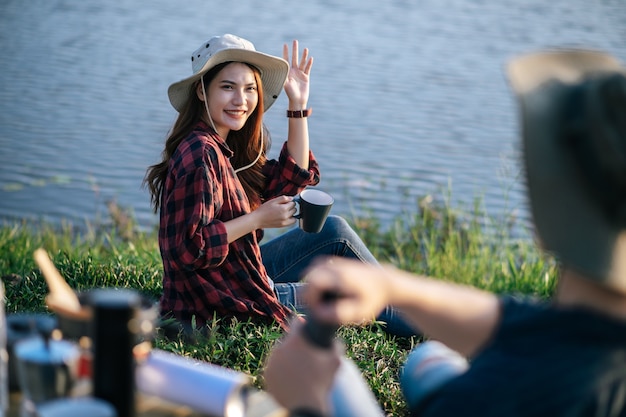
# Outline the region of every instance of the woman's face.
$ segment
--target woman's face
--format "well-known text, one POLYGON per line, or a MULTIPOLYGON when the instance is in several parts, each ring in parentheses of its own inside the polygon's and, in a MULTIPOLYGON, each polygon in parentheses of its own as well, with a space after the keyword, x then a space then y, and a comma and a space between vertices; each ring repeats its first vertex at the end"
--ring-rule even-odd
MULTIPOLYGON (((250 67, 242 63, 235 62, 227 65, 213 78, 208 87, 207 91, 210 116, 219 135, 225 139, 231 130, 238 131, 244 126, 248 118, 256 108, 258 103, 258 91, 254 73, 250 67)), ((199 85, 198 97, 203 101, 202 86, 199 85)))

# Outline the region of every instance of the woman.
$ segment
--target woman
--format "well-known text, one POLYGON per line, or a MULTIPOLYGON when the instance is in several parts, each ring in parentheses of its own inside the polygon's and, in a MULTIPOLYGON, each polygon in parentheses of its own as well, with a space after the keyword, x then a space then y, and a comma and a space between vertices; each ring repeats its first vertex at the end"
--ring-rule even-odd
MULTIPOLYGON (((191 56, 193 75, 171 85, 168 91, 170 103, 180 113, 166 142, 162 161, 149 168, 145 179, 155 212, 160 210, 159 244, 164 267, 162 313, 171 315, 183 323, 201 325, 215 317, 278 323, 285 329, 293 311, 300 311, 303 307, 299 299, 300 274, 316 256, 333 254, 376 264, 372 255, 343 219, 331 215, 320 233, 310 234, 294 229, 260 247, 264 228, 279 228, 294 224, 295 204, 292 197, 307 187, 318 184, 320 177, 319 167, 309 147, 308 118, 309 79, 313 60, 306 47, 298 59, 298 41, 293 41, 291 62, 287 44, 283 48, 283 59, 256 51, 252 43, 237 36, 227 34, 210 38, 191 56), (274 102, 283 88, 288 96, 288 137, 277 160, 268 160, 269 135, 263 124, 263 114, 274 102)), ((380 318, 388 323, 388 332, 414 334, 389 309, 380 318)))

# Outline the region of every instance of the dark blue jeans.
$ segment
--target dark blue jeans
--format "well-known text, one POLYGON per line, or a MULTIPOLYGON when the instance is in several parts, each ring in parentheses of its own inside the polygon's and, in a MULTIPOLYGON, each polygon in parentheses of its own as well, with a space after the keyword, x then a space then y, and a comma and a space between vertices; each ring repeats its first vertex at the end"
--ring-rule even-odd
MULTIPOLYGON (((261 246, 262 259, 269 275, 274 281, 276 293, 280 302, 296 311, 303 311, 305 307, 300 296, 300 292, 306 285, 300 282, 303 272, 312 262, 315 258, 321 255, 336 256, 357 259, 369 264, 378 265, 377 261, 356 233, 343 218, 336 216, 329 216, 321 232, 317 233, 307 233, 296 227, 282 235, 275 238, 261 246)), ((383 327, 387 333, 402 337, 418 335, 418 331, 410 326, 395 309, 388 307, 377 317, 378 321, 386 323, 383 327)))

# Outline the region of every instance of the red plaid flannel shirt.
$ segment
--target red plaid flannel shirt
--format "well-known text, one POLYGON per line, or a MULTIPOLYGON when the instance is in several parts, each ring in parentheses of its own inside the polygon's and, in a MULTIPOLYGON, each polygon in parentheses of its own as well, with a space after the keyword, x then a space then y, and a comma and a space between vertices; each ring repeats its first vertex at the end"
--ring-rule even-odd
MULTIPOLYGON (((270 280, 261 259, 259 243, 263 235, 263 230, 250 233, 228 244, 225 222, 250 212, 249 201, 229 161, 232 153, 222 139, 203 123, 199 123, 189 137, 182 141, 171 158, 164 187, 160 214, 159 245, 164 267, 163 292, 160 302, 162 313, 170 313, 179 320, 190 322, 195 315, 196 323, 202 324, 216 316, 268 322, 275 321, 285 328, 291 311, 279 303, 271 287, 270 280)), ((295 195, 308 185, 316 185, 319 181, 319 168, 314 156, 310 152, 309 170, 300 168, 289 154, 285 143, 277 160, 268 160, 264 168, 267 185, 262 199, 267 200, 280 195, 295 195)))

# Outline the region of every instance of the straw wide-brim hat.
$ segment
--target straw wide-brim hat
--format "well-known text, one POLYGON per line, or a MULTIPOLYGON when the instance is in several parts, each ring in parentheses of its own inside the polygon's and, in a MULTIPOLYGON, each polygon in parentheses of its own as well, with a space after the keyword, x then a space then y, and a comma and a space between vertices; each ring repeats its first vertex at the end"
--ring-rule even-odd
MULTIPOLYGON (((607 214, 607 205, 603 201, 601 187, 590 185, 588 173, 583 166, 594 166, 597 172, 606 171, 607 166, 618 153, 601 147, 598 136, 605 129, 613 129, 615 112, 619 113, 623 124, 626 114, 626 93, 623 82, 613 85, 612 98, 617 96, 622 108, 615 108, 604 95, 599 93, 595 80, 626 76, 626 71, 616 59, 601 51, 575 49, 561 49, 530 54, 512 59, 507 68, 508 77, 519 103, 521 117, 520 121, 527 183, 533 220, 541 246, 556 257, 559 262, 588 278, 626 294, 626 233, 623 222, 617 222, 607 214), (583 133, 577 136, 591 152, 572 151, 571 136, 564 126, 570 123, 583 133)), ((626 149, 626 133, 611 130, 611 142, 617 148, 626 149)))
POLYGON ((168 89, 168 94, 170 102, 175 109, 180 112, 192 91, 193 84, 212 68, 222 63, 229 62, 243 62, 254 66, 259 70, 264 93, 264 110, 269 109, 281 93, 289 70, 289 64, 284 59, 256 51, 254 46, 250 41, 231 34, 225 34, 221 36, 216 36, 203 43, 199 48, 194 51, 191 57, 192 71, 193 75, 170 85, 168 89))

